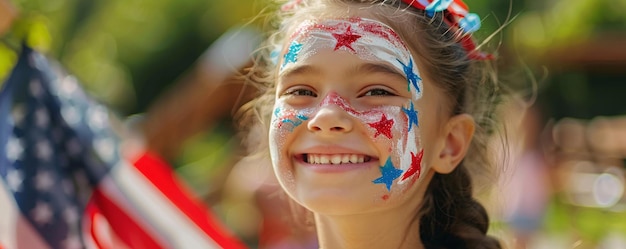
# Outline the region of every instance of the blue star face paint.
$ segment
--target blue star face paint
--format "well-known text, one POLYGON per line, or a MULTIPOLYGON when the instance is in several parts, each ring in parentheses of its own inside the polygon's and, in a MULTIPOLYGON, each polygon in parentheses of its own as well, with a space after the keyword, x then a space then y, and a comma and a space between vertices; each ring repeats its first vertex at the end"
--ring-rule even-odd
POLYGON ((415 110, 413 102, 410 102, 410 108, 402 108, 402 111, 405 113, 408 120, 408 132, 410 132, 413 125, 418 126, 418 112, 415 110))
POLYGON ((283 63, 281 68, 285 66, 286 64, 290 63, 294 63, 297 61, 297 57, 300 52, 302 48, 302 44, 298 43, 294 41, 290 45, 287 52, 283 57, 284 57, 283 63))
POLYGON ((408 83, 407 88, 410 92, 411 90, 410 86, 413 86, 415 90, 419 93, 421 92, 420 87, 421 77, 418 76, 413 69, 413 61, 411 58, 409 61, 407 65, 406 65, 401 61, 398 58, 398 62, 402 65, 403 71, 405 73, 408 83))
POLYGON ((380 167, 380 171, 382 175, 382 176, 374 180, 373 183, 380 184, 385 184, 386 188, 390 191, 391 190, 391 186, 395 180, 401 176, 403 172, 403 171, 398 169, 394 167, 390 156, 386 161, 384 165, 380 167))

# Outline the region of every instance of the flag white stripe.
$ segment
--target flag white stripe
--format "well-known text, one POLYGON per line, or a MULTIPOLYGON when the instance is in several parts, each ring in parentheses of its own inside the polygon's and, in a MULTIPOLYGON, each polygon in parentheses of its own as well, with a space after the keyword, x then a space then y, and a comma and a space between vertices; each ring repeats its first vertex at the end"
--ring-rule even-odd
POLYGON ((0 245, 1 245, 8 249, 12 249, 17 248, 16 241, 16 235, 17 219, 20 215, 16 205, 15 200, 12 195, 5 187, 4 181, 0 178, 0 245))
POLYGON ((32 248, 45 249, 51 248, 33 228, 30 223, 19 211, 19 209, 11 192, 7 189, 4 181, 0 179, 0 245, 5 249, 28 249, 32 248))
MULTIPOLYGON (((132 213, 128 206, 122 206, 130 214, 142 213, 139 217, 146 219, 143 221, 154 226, 148 226, 159 230, 159 237, 168 236, 167 239, 174 248, 221 248, 186 216, 157 189, 133 166, 123 161, 114 167, 108 178, 113 180, 102 186, 103 193, 112 199, 116 199, 118 203, 127 203, 124 199, 131 200, 135 209, 132 213), (110 191, 117 189, 113 186, 119 186, 118 191, 110 191)), ((138 223, 142 226, 146 226, 148 224, 138 223)))
POLYGON ((83 241, 87 249, 101 249, 97 247, 97 245, 92 236, 90 229, 92 225, 92 222, 89 217, 87 217, 84 213, 83 216, 83 220, 81 230, 82 228, 83 241))
MULTIPOLYGON (((103 179, 99 184, 99 190, 108 198, 120 208, 140 226, 146 234, 147 234, 159 244, 163 247, 167 247, 171 244, 163 234, 159 232, 151 221, 142 210, 137 208, 143 200, 139 200, 132 195, 128 195, 129 190, 129 186, 121 186, 125 190, 121 190, 119 184, 114 178, 127 173, 127 172, 115 174, 122 168, 128 168, 126 163, 118 163, 118 165, 114 166, 108 176, 103 179)), ((159 209, 156 205, 151 208, 159 209)), ((149 203, 155 203, 151 200, 148 200, 149 203)), ((137 185, 142 184, 138 182, 137 185)))
POLYGON ((42 249, 46 249, 51 248, 48 243, 44 241, 44 240, 36 230, 34 230, 32 226, 28 220, 24 216, 20 215, 19 216, 16 229, 17 233, 17 248, 22 249, 29 249, 33 248, 42 249))

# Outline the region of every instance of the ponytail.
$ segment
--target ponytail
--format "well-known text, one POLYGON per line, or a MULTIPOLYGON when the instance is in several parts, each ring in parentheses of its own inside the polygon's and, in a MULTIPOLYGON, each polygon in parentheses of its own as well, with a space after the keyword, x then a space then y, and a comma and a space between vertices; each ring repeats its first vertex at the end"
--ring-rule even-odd
POLYGON ((472 187, 471 180, 466 168, 461 164, 454 171, 449 174, 435 174, 429 185, 425 195, 422 210, 423 215, 420 222, 420 235, 425 248, 431 248, 435 249, 446 248, 465 248, 472 249, 476 248, 487 249, 498 249, 502 248, 498 240, 486 234, 489 226, 489 219, 486 211, 482 205, 472 197, 472 187))

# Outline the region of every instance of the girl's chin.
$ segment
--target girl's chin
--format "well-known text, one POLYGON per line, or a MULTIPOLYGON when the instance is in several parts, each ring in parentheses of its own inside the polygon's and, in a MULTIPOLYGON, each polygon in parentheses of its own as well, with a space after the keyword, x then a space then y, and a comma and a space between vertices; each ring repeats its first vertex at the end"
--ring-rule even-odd
POLYGON ((366 212, 367 210, 371 209, 371 198, 366 198, 363 200, 357 200, 349 198, 338 196, 328 195, 319 198, 310 196, 306 198, 299 198, 298 203, 303 206, 307 209, 316 213, 324 215, 347 215, 366 212))
POLYGON ((294 185, 290 192, 290 196, 297 202, 311 211, 328 214, 351 214, 367 212, 372 209, 372 205, 386 205, 394 201, 398 197, 393 193, 386 190, 384 186, 376 185, 370 181, 366 181, 363 186, 354 186, 349 184, 350 179, 341 184, 335 185, 331 183, 325 185, 321 184, 310 185, 298 184, 294 185))
POLYGON ((398 196, 391 196, 391 194, 379 194, 381 195, 373 194, 359 198, 353 198, 344 196, 336 195, 335 196, 329 195, 317 198, 309 195, 307 198, 300 198, 296 201, 307 209, 317 214, 324 215, 347 215, 370 214, 374 212, 380 212, 397 206, 401 202, 398 196))

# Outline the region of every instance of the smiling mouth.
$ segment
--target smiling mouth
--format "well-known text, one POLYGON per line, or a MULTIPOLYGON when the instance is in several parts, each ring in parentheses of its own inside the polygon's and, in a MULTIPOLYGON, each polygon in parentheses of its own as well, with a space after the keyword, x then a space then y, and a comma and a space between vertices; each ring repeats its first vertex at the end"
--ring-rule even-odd
POLYGON ((303 154, 302 157, 303 161, 310 164, 331 164, 335 165, 342 164, 353 164, 370 162, 372 159, 372 157, 366 155, 354 154, 303 154))

